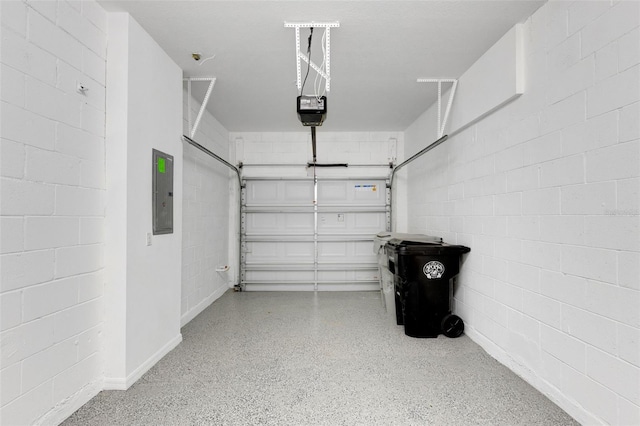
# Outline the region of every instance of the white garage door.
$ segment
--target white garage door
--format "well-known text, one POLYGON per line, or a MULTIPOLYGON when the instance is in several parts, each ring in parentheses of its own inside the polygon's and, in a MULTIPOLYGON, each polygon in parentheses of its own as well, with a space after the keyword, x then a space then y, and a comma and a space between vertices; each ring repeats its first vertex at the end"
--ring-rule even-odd
POLYGON ((241 280, 245 291, 334 291, 379 290, 376 256, 373 252, 373 235, 388 228, 389 214, 389 199, 385 180, 318 178, 316 182, 311 178, 245 178, 243 193, 242 234, 242 262, 241 280))

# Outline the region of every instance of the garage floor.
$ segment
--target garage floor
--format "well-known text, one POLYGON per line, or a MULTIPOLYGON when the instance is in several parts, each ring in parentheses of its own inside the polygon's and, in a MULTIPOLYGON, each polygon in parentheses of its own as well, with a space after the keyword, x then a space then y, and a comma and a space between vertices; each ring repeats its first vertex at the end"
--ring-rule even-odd
POLYGON ((378 292, 342 293, 227 293, 181 330, 184 341, 127 391, 104 391, 69 418, 63 425, 389 425, 451 425, 474 424, 499 425, 571 425, 578 424, 553 403, 488 355, 465 335, 459 338, 416 339, 408 337, 387 317, 378 292))

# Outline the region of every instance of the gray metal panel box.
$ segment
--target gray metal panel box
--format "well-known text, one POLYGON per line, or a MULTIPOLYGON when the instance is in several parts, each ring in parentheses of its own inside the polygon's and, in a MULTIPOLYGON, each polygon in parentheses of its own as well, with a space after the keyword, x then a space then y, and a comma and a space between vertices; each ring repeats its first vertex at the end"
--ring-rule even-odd
POLYGON ((152 206, 153 234, 166 234, 173 233, 173 156, 169 155, 157 150, 153 149, 153 173, 152 206))

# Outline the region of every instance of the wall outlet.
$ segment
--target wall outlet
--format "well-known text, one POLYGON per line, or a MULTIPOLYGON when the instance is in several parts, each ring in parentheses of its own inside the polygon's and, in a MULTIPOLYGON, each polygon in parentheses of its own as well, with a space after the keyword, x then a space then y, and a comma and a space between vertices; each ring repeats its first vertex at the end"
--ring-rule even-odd
POLYGON ((146 244, 147 246, 151 246, 152 244, 152 235, 151 233, 147 233, 146 236, 146 244))

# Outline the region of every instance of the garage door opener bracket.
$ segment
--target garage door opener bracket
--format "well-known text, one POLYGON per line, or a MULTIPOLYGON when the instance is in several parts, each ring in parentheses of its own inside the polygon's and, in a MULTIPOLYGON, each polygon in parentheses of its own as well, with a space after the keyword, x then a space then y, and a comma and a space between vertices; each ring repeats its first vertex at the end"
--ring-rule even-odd
POLYGON ((285 22, 284 25, 287 28, 295 28, 296 57, 297 77, 297 87, 300 92, 302 88, 301 67, 301 59, 305 62, 325 79, 325 89, 328 93, 330 89, 330 28, 336 28, 340 26, 339 22, 285 22), (300 28, 325 28, 325 36, 323 66, 318 66, 304 53, 300 49, 300 28))
POLYGON ((419 83, 437 83, 438 96, 437 103, 438 101, 437 116, 437 137, 440 138, 444 135, 444 131, 446 126, 449 115, 456 90, 458 81, 457 79, 428 79, 420 78, 416 80, 419 83), (446 108, 444 115, 444 119, 442 119, 442 83, 450 83, 452 84, 446 108))
POLYGON ((187 82, 187 102, 188 118, 189 138, 194 139, 194 137, 207 105, 216 81, 216 77, 190 77, 182 79, 187 82), (196 117, 196 119, 192 126, 191 108, 192 90, 192 82, 200 82, 202 81, 208 81, 209 83, 208 87, 199 111, 196 117))

